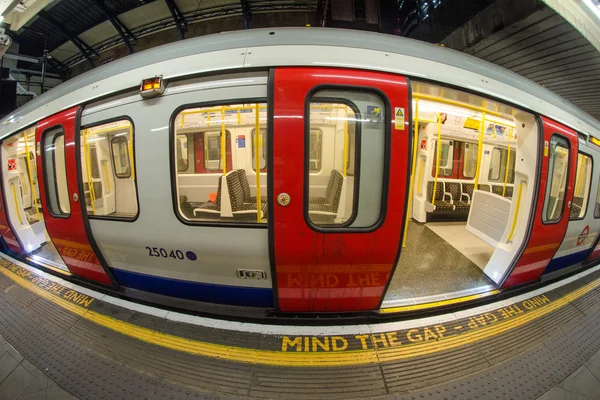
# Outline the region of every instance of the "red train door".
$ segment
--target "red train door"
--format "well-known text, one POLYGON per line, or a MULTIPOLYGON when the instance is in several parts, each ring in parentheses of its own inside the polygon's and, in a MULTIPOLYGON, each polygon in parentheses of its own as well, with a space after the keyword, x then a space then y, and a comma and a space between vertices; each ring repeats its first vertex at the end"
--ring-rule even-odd
POLYGON ((378 308, 398 258, 403 224, 408 177, 410 148, 409 87, 405 77, 385 73, 327 68, 276 68, 272 84, 274 88, 272 116, 272 168, 269 173, 272 202, 270 206, 270 235, 276 280, 277 306, 281 312, 326 312, 372 310, 378 308))
POLYGON ((77 121, 80 108, 74 107, 39 122, 36 129, 37 164, 40 188, 40 195, 46 228, 56 248, 71 272, 77 276, 104 284, 113 285, 112 281, 98 259, 93 249, 87 234, 81 207, 82 201, 78 184, 77 169, 77 156, 78 148, 76 138, 79 134, 77 121))
POLYGON ((543 129, 543 149, 541 171, 533 228, 528 243, 509 276, 502 287, 508 287, 524 283, 539 278, 560 246, 566 234, 574 188, 574 184, 577 166, 578 140, 576 132, 546 117, 542 117, 543 129))

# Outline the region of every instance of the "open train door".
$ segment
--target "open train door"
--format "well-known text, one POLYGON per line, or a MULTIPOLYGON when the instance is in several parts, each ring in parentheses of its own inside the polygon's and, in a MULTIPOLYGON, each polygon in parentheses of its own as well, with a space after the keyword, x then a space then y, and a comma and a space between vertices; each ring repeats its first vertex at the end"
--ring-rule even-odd
POLYGON ((539 278, 555 255, 565 237, 567 230, 573 197, 575 176, 577 167, 578 145, 578 137, 576 132, 546 117, 542 117, 543 131, 543 154, 539 179, 539 186, 535 211, 535 217, 529 239, 511 273, 502 287, 508 287, 528 282, 539 278))
POLYGON ((269 211, 271 224, 270 237, 275 273, 278 310, 286 312, 327 312, 372 310, 378 308, 398 259, 405 212, 405 202, 409 172, 411 131, 410 124, 409 85, 405 77, 377 72, 322 68, 276 68, 270 83, 274 92, 270 118, 272 129, 271 173, 269 185, 272 202, 269 211))
POLYGON ((74 107, 39 122, 36 127, 37 166, 40 185, 40 195, 47 231, 60 255, 71 272, 80 277, 108 285, 113 285, 112 281, 98 259, 88 236, 82 209, 83 200, 78 185, 77 169, 78 141, 79 132, 78 125, 78 115, 81 107, 74 107))

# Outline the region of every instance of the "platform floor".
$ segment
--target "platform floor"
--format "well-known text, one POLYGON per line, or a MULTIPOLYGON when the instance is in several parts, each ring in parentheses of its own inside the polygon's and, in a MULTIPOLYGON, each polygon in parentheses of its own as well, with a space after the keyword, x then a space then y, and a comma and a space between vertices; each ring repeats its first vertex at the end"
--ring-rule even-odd
POLYGON ((483 273, 482 268, 469 258, 469 255, 481 264, 485 256, 485 247, 465 235, 472 235, 464 229, 464 224, 460 225, 449 223, 426 225, 410 221, 408 228, 407 246, 402 249, 400 258, 384 301, 388 302, 401 300, 427 297, 458 292, 462 293, 480 288, 484 291, 495 288, 483 273), (448 240, 454 240, 455 245, 451 244, 448 240), (467 240, 473 245, 469 247, 467 240))
POLYGON ((179 400, 202 399, 342 399, 365 398, 386 400, 419 399, 538 399, 559 385, 554 394, 567 396, 573 394, 595 398, 594 380, 598 361, 592 359, 600 349, 600 268, 595 268, 569 281, 474 310, 466 310, 410 321, 327 327, 263 325, 208 319, 140 305, 97 293, 6 260, 0 260, 0 334, 30 364, 72 395, 81 399, 168 399, 179 400))

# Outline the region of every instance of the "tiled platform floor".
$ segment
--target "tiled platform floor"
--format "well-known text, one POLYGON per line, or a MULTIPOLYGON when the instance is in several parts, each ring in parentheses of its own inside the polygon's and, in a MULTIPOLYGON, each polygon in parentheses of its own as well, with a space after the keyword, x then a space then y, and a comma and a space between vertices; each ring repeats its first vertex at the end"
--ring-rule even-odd
POLYGON ((540 398, 540 400, 596 400, 600 399, 600 351, 595 356, 564 381, 540 398))
POLYGON ((0 400, 75 400, 76 398, 59 387, 50 379, 28 361, 23 358, 17 351, 0 336, 0 400))

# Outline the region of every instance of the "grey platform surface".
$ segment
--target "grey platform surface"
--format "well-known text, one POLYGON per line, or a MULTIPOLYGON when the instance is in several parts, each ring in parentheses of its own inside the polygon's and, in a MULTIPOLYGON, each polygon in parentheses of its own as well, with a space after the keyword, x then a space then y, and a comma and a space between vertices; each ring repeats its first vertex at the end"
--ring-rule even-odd
POLYGON ((50 379, 34 366, 19 353, 0 335, 0 400, 68 400, 76 398, 58 386, 54 381, 50 379))

